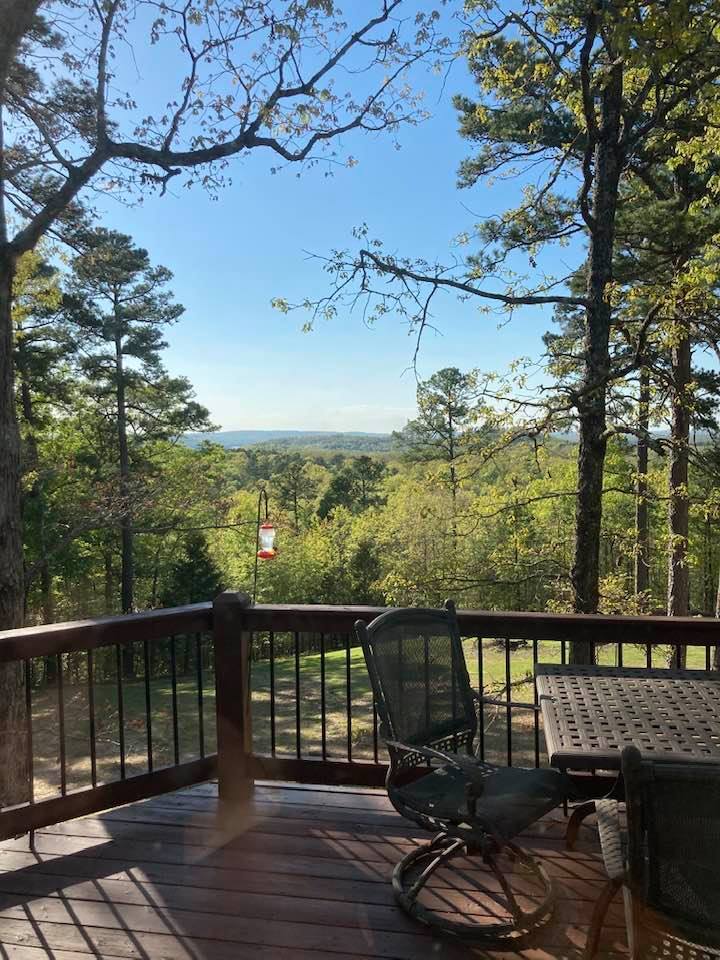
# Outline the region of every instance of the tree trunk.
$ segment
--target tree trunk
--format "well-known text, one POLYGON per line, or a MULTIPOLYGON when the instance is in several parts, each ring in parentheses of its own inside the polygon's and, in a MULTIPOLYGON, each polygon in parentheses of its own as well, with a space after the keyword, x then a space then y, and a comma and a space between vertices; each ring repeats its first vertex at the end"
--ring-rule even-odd
POLYGON ((638 438, 636 454, 637 461, 636 496, 636 534, 634 578, 638 612, 643 613, 647 611, 650 580, 650 567, 649 514, 647 496, 648 484, 647 480, 649 453, 649 422, 650 378, 648 368, 642 367, 640 373, 640 382, 638 412, 638 438))
POLYGON ((109 548, 103 552, 104 572, 104 614, 110 614, 113 612, 115 595, 112 556, 109 548))
MULTIPOLYGON (((671 453, 669 469, 669 503, 668 520, 669 544, 667 612, 668 616, 688 616, 690 612, 690 587, 688 559, 689 509, 688 478, 690 418, 690 398, 688 394, 691 378, 691 345, 686 323, 678 323, 676 334, 678 338, 671 350, 672 405, 671 422, 671 453)), ((680 647, 677 656, 673 652, 672 661, 683 667, 686 657, 686 648, 680 647)))
MULTIPOLYGON (((121 613, 126 614, 132 613, 134 606, 134 562, 133 523, 129 485, 130 475, 130 463, 127 433, 127 415, 122 345, 122 335, 118 330, 115 339, 117 428, 120 480, 121 516, 120 524, 121 544, 121 613)), ((126 679, 134 679, 135 673, 133 644, 129 644, 123 647, 122 654, 123 674, 126 679)))
MULTIPOLYGON (((54 622, 54 602, 52 580, 49 564, 45 558, 41 563, 39 574, 40 574, 41 601, 42 605, 43 623, 49 624, 54 622)), ((57 681, 57 658, 52 655, 45 658, 45 680, 48 685, 54 685, 57 681)))
MULTIPOLYGON (((718 575, 718 580, 715 605, 715 618, 720 619, 720 569, 718 575)), ((715 645, 713 653, 713 669, 720 672, 720 645, 715 645)))
POLYGON ((455 427, 451 405, 449 405, 448 412, 448 460, 452 507, 452 534, 455 539, 457 535, 456 523, 457 509, 457 497, 459 484, 457 477, 457 473, 455 464, 456 454, 454 433, 455 427))
POLYGON ((151 608, 156 608, 158 600, 159 570, 160 550, 158 550, 155 556, 155 560, 153 568, 150 604, 151 608))
MULTIPOLYGON (((20 440, 15 406, 13 353, 12 288, 15 265, 9 251, 0 249, 0 630, 22 626, 24 606, 23 557, 20 482, 21 471, 20 440)), ((26 739, 23 664, 18 662, 0 666, 0 806, 24 801, 28 798, 29 776, 25 747, 26 739)))
MULTIPOLYGON (((22 501, 22 517, 26 519, 26 507, 30 501, 35 501, 38 514, 39 551, 38 568, 40 583, 42 619, 44 624, 54 623, 54 605, 52 577, 47 552, 45 521, 46 514, 43 481, 41 474, 38 441, 38 424, 35 413, 35 406, 31 383, 26 345, 21 325, 17 324, 18 339, 15 345, 15 365, 22 418, 24 425, 24 442, 21 446, 21 467, 23 475, 32 473, 34 478, 22 501)), ((31 584, 26 581, 25 586, 26 595, 25 602, 27 607, 27 597, 31 584)), ((46 671, 46 679, 54 668, 47 666, 46 671)))
POLYGON ((129 485, 130 475, 130 463, 127 430, 127 413, 121 336, 118 334, 115 339, 117 384, 116 389, 117 428, 120 482, 120 496, 122 505, 121 526, 121 611, 126 614, 132 612, 134 602, 133 535, 129 485))
MULTIPOLYGON (((619 144, 623 80, 622 64, 616 64, 610 69, 602 97, 597 146, 595 152, 595 177, 588 263, 587 298, 583 375, 578 400, 579 442, 575 545, 572 578, 575 613, 596 613, 599 601, 599 561, 601 536, 603 479, 606 448, 606 396, 609 371, 609 340, 611 320, 611 306, 607 296, 607 287, 612 278, 617 200, 623 150, 619 144)), ((571 643, 570 662, 588 663, 593 661, 593 648, 590 639, 571 643)))
POLYGON ((708 616, 712 616, 715 604, 714 589, 713 554, 712 519, 708 514, 704 521, 704 561, 703 584, 703 615, 708 616))
POLYGON ((41 561, 39 572, 43 621, 46 625, 54 622, 55 616, 53 581, 49 563, 46 558, 41 561))
MULTIPOLYGON (((22 626, 24 607, 23 546, 22 533, 20 440, 15 405, 12 306, 12 292, 15 269, 15 256, 8 246, 5 198, 6 177, 4 139, 4 107, 8 77, 13 68, 19 43, 30 28, 39 6, 39 0, 6 0, 0 4, 0 156, 0 630, 22 626)), ((29 798, 30 773, 27 758, 26 720, 23 664, 19 662, 0 666, 0 806, 21 802, 29 798)))

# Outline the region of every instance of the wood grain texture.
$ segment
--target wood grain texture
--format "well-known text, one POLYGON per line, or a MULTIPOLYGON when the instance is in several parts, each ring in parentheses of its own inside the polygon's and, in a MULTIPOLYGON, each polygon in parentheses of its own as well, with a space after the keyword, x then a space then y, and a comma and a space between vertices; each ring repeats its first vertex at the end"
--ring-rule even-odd
MULTIPOLYGON (((720 643, 720 623, 714 618, 692 617, 618 616, 500 611, 458 610, 458 618, 462 636, 539 640, 578 640, 596 643, 631 643, 635 644, 705 646, 720 643)), ((81 621, 0 631, 0 663, 127 642, 158 639, 175 634, 211 631, 213 626, 213 603, 200 603, 183 607, 81 621)), ((327 605, 275 605, 258 605, 243 611, 243 625, 250 631, 282 631, 351 633, 356 620, 370 621, 387 609, 382 607, 327 605)))
POLYGON ((201 603, 182 607, 80 621, 0 631, 0 663, 51 655, 63 652, 82 651, 109 645, 162 639, 175 634, 205 632, 212 629, 212 603, 201 603))
MULTIPOLYGON (((216 783, 206 783, 37 831, 31 843, 27 835, 0 843, 0 956, 15 960, 79 960, 89 956, 127 960, 366 960, 464 960, 471 957, 523 960, 548 960, 579 957, 594 902, 603 886, 603 871, 591 828, 584 828, 577 851, 567 855, 562 844, 565 821, 559 811, 533 826, 523 840, 524 846, 542 859, 556 883, 559 901, 552 921, 525 944, 492 951, 437 938, 396 908, 389 880, 394 863, 423 836, 417 827, 396 815, 383 792, 360 788, 313 789, 287 784, 258 784, 245 804, 235 807, 231 816, 221 815, 216 783)), ((440 874, 428 894, 428 902, 443 912, 466 915, 478 924, 497 910, 498 883, 475 861, 465 861, 461 870, 440 874)), ((621 904, 612 905, 603 939, 604 958, 624 956, 624 930, 621 904)), ((530 901, 535 893, 531 879, 518 876, 516 888, 519 899, 530 901)))

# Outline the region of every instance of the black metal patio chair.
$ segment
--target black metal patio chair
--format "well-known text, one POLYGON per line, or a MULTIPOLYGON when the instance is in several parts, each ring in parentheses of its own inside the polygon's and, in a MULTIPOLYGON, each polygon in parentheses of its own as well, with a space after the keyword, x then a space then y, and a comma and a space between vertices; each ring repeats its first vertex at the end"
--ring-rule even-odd
POLYGON ((408 914, 445 933, 495 941, 526 934, 549 918, 554 901, 552 884, 542 865, 513 842, 513 838, 565 800, 570 782, 559 771, 499 767, 482 761, 474 755, 478 697, 470 685, 454 604, 448 600, 443 609, 401 609, 388 611, 367 625, 359 620, 354 627, 362 645, 381 723, 380 730, 391 756, 386 788, 392 805, 402 815, 436 835, 404 857, 394 869, 392 880, 396 900, 408 914), (504 909, 500 918, 484 923, 454 919, 419 902, 419 894, 434 872, 454 858, 477 855, 500 882, 504 909), (539 883, 539 901, 523 909, 497 859, 503 852, 530 872, 539 883))
POLYGON ((598 824, 608 883, 596 905, 586 948, 586 960, 596 956, 603 922, 613 896, 622 888, 624 894, 629 946, 633 960, 651 958, 675 960, 720 957, 720 765, 711 763, 654 761, 643 759, 637 747, 627 746, 622 754, 627 832, 622 829, 619 805, 615 800, 597 801, 598 824))

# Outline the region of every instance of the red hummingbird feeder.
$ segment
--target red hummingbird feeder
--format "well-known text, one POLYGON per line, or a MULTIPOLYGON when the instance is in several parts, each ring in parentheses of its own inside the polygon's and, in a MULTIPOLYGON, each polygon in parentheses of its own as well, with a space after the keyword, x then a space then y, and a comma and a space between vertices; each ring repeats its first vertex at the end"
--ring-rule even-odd
POLYGON ((273 559, 276 555, 275 543, 276 531, 274 526, 271 522, 267 521, 260 525, 258 535, 259 548, 257 552, 257 557, 261 559, 273 559))

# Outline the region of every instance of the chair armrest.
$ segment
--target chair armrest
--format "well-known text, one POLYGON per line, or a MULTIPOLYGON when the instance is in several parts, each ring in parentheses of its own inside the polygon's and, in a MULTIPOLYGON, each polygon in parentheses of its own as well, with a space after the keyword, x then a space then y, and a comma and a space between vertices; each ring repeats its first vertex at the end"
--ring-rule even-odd
POLYGON ((598 821, 598 827, 603 859, 609 879, 614 880, 624 880, 627 872, 623 844, 623 839, 619 816, 619 808, 617 800, 596 800, 596 810, 598 821))

